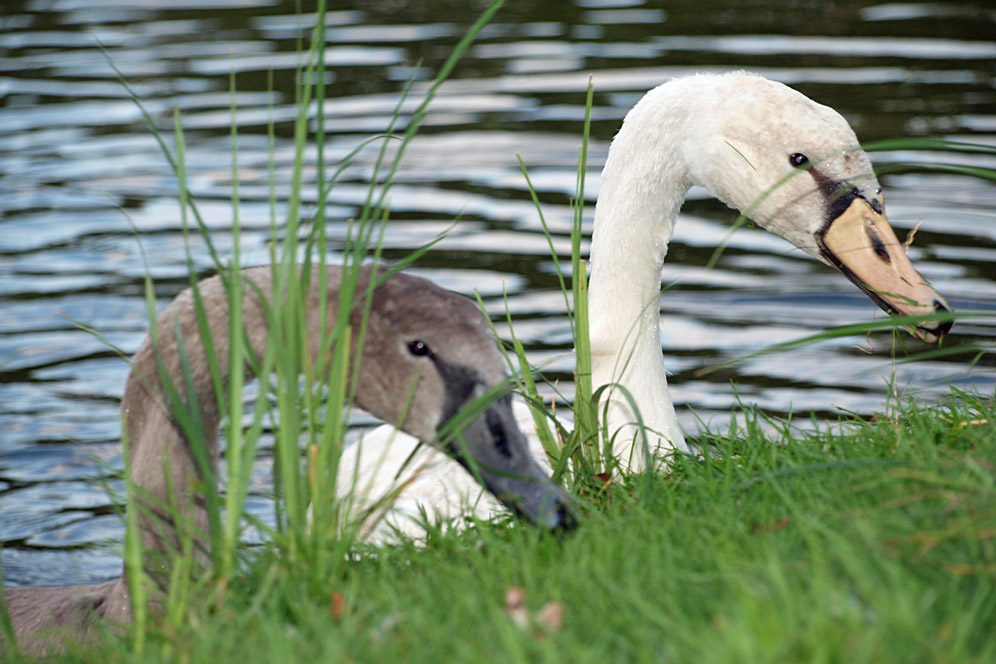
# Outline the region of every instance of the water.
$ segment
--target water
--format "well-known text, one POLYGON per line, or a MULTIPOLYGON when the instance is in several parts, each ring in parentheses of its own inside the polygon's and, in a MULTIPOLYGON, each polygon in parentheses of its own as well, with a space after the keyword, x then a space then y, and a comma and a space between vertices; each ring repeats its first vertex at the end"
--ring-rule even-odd
MULTIPOLYGON (((184 287, 184 247, 175 198, 176 180, 97 43, 128 80, 168 139, 172 108, 180 109, 186 131, 190 185, 223 253, 231 247, 229 72, 236 71, 245 262, 265 263, 269 219, 266 123, 276 119, 275 169, 280 183, 289 180, 296 41, 305 22, 293 15, 294 2, 31 0, 22 7, 0 8, 0 528, 7 583, 99 581, 116 575, 122 530, 102 484, 120 467, 117 407, 128 367, 104 343, 74 328, 74 319, 92 327, 126 353, 134 352, 146 331, 141 279, 151 271, 163 304, 184 287)), ((863 141, 910 136, 939 136, 996 145, 996 15, 985 2, 887 3, 757 0, 746 3, 529 0, 510 2, 463 60, 436 102, 398 177, 385 244, 395 260, 460 221, 414 271, 465 294, 479 288, 493 316, 504 314, 503 291, 533 361, 546 367, 570 395, 570 335, 549 252, 515 158, 521 154, 539 191, 559 250, 565 251, 588 74, 596 85, 588 194, 594 197, 607 146, 627 109, 648 89, 678 74, 746 68, 784 82, 844 113, 863 141)), ((843 411, 870 414, 885 404, 892 343, 887 334, 840 339, 701 376, 698 369, 831 326, 882 315, 849 282, 760 230, 739 230, 716 269, 704 268, 736 215, 695 189, 679 220, 664 276, 673 285, 661 298, 663 336, 672 389, 684 427, 694 432, 697 417, 721 427, 738 397, 776 415, 799 413, 830 421, 843 411)), ((420 91, 481 8, 452 3, 338 2, 329 16, 327 153, 333 161, 388 125, 404 82, 413 76, 420 91)), ((919 269, 959 309, 996 309, 996 187, 955 175, 908 174, 884 177, 890 219, 901 237, 922 220, 911 254, 919 269)), ((963 356, 898 367, 896 384, 930 398, 953 385, 992 393, 996 374, 989 356, 972 370, 963 356)), ((343 219, 355 215, 374 156, 364 155, 335 192, 328 216, 343 219)), ((993 343, 993 325, 962 323, 953 344, 993 343)), ((878 153, 875 161, 944 160, 943 154, 878 153)), ((261 460, 256 495, 265 495, 266 455, 261 460)), ((958 160, 994 167, 992 158, 962 155, 958 160)), ((194 248, 198 269, 211 270, 200 244, 194 248)))

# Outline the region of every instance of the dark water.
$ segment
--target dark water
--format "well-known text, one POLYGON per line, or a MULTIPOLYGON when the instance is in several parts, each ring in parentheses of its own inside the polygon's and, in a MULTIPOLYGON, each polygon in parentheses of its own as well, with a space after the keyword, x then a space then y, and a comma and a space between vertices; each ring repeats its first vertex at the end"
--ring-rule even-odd
MULTIPOLYGON (((244 262, 266 263, 269 219, 267 122, 276 119, 275 167, 279 183, 289 179, 297 41, 308 21, 294 16, 293 1, 37 0, 0 4, 0 534, 6 580, 17 584, 99 580, 116 575, 122 528, 99 481, 120 467, 117 406, 127 369, 106 342, 133 353, 146 331, 141 279, 150 270, 164 304, 183 287, 186 267, 174 178, 138 110, 116 79, 107 57, 130 82, 169 141, 172 108, 183 114, 190 183, 222 252, 229 250, 231 160, 229 72, 236 72, 244 262), (75 329, 74 319, 99 330, 106 343, 75 329)), ((467 55, 437 99, 399 174, 385 244, 394 259, 460 221, 415 270, 456 291, 481 290, 494 316, 503 313, 502 290, 533 360, 559 377, 568 395, 570 334, 548 249, 515 159, 519 153, 529 167, 559 248, 565 252, 588 74, 596 85, 589 193, 594 192, 607 145, 625 112, 644 91, 678 74, 746 68, 782 81, 845 114, 863 141, 935 135, 996 146, 996 13, 987 2, 870 3, 791 0, 637 3, 632 0, 511 1, 467 55)), ((849 282, 760 230, 739 230, 716 269, 704 268, 735 214, 695 191, 678 222, 664 278, 674 285, 661 297, 662 325, 673 394, 684 426, 694 432, 697 417, 721 427, 737 397, 777 415, 793 413, 828 421, 844 410, 868 414, 887 403, 891 337, 853 338, 839 339, 701 377, 697 369, 830 326, 882 315, 849 282)), ((324 109, 332 161, 387 127, 405 81, 414 76, 420 91, 484 5, 462 2, 366 2, 337 2, 328 17, 328 99, 324 109)), ((959 309, 996 309, 996 187, 960 175, 912 174, 883 177, 891 220, 901 236, 922 221, 911 253, 918 268, 959 309)), ((896 367, 896 385, 930 398, 954 385, 992 393, 996 378, 991 356, 972 369, 966 356, 896 367)), ((354 217, 374 159, 364 154, 333 195, 330 218, 354 217)), ((995 326, 971 321, 957 326, 953 344, 994 343, 995 326)), ((951 159, 937 154, 876 153, 876 162, 951 159)), ((961 155, 958 161, 994 167, 993 158, 961 155)), ((207 253, 195 242, 198 269, 210 271, 207 253)), ((266 458, 260 462, 260 485, 265 484, 266 458)))

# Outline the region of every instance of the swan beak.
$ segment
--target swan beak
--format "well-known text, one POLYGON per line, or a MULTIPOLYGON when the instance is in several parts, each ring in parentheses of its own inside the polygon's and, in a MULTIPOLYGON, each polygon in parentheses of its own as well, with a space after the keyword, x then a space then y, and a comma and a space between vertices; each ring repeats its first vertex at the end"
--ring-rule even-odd
POLYGON ((552 530, 570 529, 576 525, 576 506, 571 497, 550 478, 537 463, 531 454, 526 440, 516 424, 508 398, 496 402, 468 425, 453 443, 456 458, 496 496, 505 506, 539 525, 552 530))
MULTIPOLYGON (((902 316, 931 316, 937 313, 953 311, 945 300, 917 271, 907 256, 905 245, 900 243, 886 217, 874 209, 864 197, 856 196, 842 214, 828 222, 815 236, 821 256, 865 292, 873 301, 890 314, 902 316)), ((909 324, 906 329, 915 337, 928 343, 935 343, 951 329, 953 320, 927 320, 909 324)))

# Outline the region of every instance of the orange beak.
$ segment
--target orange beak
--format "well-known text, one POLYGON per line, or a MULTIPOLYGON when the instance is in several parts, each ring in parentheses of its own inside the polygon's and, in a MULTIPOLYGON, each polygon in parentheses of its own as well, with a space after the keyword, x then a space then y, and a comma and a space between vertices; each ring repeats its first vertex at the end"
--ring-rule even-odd
MULTIPOLYGON (((864 198, 856 197, 844 212, 830 222, 815 236, 821 255, 859 287, 884 310, 894 315, 911 316, 928 316, 938 312, 950 312, 951 308, 944 299, 915 269, 885 216, 875 211, 864 198)), ((924 321, 906 327, 913 336, 928 343, 935 343, 952 328, 953 321, 924 321)))

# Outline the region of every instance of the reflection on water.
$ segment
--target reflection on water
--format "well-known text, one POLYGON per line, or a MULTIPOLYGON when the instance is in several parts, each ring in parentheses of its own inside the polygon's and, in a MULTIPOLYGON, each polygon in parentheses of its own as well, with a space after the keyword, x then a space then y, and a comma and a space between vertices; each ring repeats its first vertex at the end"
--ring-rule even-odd
MULTIPOLYGON (((98 581, 117 574, 121 527, 102 481, 120 467, 117 409, 127 367, 106 344, 75 329, 73 320, 94 327, 111 344, 131 354, 146 332, 141 280, 148 269, 164 303, 184 286, 185 256, 173 176, 143 120, 98 44, 102 45, 169 141, 172 108, 182 111, 190 183, 221 252, 230 250, 230 72, 236 72, 244 255, 248 263, 264 263, 270 218, 268 122, 275 122, 274 166, 279 188, 290 180, 296 43, 309 21, 293 15, 294 2, 104 2, 32 0, 18 13, 0 16, 0 534, 8 583, 98 581)), ((930 134, 996 145, 994 13, 983 2, 913 3, 808 3, 768 0, 732 7, 716 2, 641 4, 631 0, 516 1, 505 8, 445 84, 397 179, 385 242, 388 258, 398 258, 449 228, 450 234, 420 262, 415 271, 462 293, 481 292, 493 317, 504 315, 503 293, 534 362, 546 368, 570 396, 570 333, 547 244, 516 161, 517 153, 529 166, 558 250, 566 254, 585 88, 592 73, 596 87, 588 196, 595 200, 598 168, 625 112, 647 89, 677 74, 746 68, 787 83, 844 113, 864 141, 930 134)), ((751 228, 736 232, 717 268, 705 269, 735 214, 695 189, 681 214, 663 277, 662 330, 672 389, 684 427, 694 432, 697 417, 721 427, 738 398, 776 414, 815 412, 817 419, 832 419, 842 411, 869 414, 885 404, 892 346, 889 334, 839 339, 703 376, 700 368, 832 326, 882 315, 851 284, 772 236, 751 228)), ((405 81, 414 78, 415 99, 477 12, 461 3, 427 3, 400 13, 395 3, 341 2, 328 18, 327 157, 334 161, 389 125, 405 81)), ((911 254, 923 274, 959 309, 996 309, 996 192, 992 185, 952 175, 908 174, 884 177, 891 220, 901 236, 921 222, 911 254)), ((967 359, 950 358, 896 368, 896 384, 929 395, 954 384, 991 393, 995 383, 991 357, 969 372, 967 359)), ((328 217, 347 220, 363 200, 374 154, 364 154, 333 194, 328 217)), ((958 326, 952 343, 993 342, 994 327, 967 322, 958 326)), ((876 153, 877 162, 945 160, 937 154, 876 153)), ((203 247, 194 243, 195 264, 205 273, 212 268, 203 247)), ((264 496, 268 461, 263 454, 254 486, 264 496)), ((991 157, 961 155, 960 162, 994 166, 991 157)), ((343 238, 341 224, 329 236, 343 238)))

